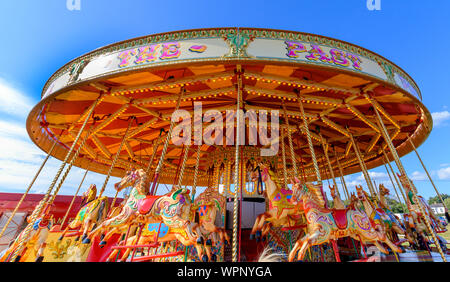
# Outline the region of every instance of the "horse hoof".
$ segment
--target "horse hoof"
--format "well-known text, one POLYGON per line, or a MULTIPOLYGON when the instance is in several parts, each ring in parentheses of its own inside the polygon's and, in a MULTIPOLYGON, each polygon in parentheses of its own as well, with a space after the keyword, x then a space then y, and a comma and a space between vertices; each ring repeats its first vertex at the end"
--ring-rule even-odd
POLYGON ((262 236, 262 232, 260 231, 256 231, 255 236, 257 238, 261 237, 262 236))
POLYGON ((35 262, 42 262, 44 258, 43 256, 38 256, 40 257, 36 258, 35 262))
POLYGON ((87 238, 87 234, 83 234, 82 238, 80 239, 83 241, 87 238))
POLYGON ((79 241, 80 237, 78 236, 77 236, 74 241, 76 242, 79 241))
POLYGON ((19 254, 14 261, 15 262, 19 262, 21 258, 21 257, 19 254))
POLYGON ((228 240, 225 240, 224 243, 225 245, 229 245, 229 244, 228 240))
POLYGON ((102 248, 108 243, 106 241, 102 241, 99 243, 99 247, 102 248))
POLYGON ((204 262, 208 262, 208 257, 206 254, 202 256, 202 261, 204 262))
POLYGON ((62 241, 64 237, 64 236, 61 235, 58 239, 58 241, 62 241))
POLYGON ((266 236, 262 236, 261 241, 262 239, 262 242, 266 241, 266 236))
POLYGON ((256 241, 257 243, 260 242, 260 237, 256 237, 256 241))
POLYGON ((212 254, 211 259, 213 262, 216 262, 217 258, 218 257, 214 254, 212 254))
POLYGON ((211 239, 206 240, 206 243, 204 243, 208 246, 211 246, 212 244, 212 243, 211 239))
POLYGON ((88 244, 92 241, 88 238, 84 238, 82 241, 83 244, 88 244))
POLYGON ((251 240, 255 239, 255 234, 252 233, 252 235, 251 233, 249 237, 250 239, 251 240))
POLYGON ((197 240, 198 245, 199 244, 203 244, 203 241, 204 243, 203 237, 199 237, 197 240))
POLYGON ((105 234, 102 234, 100 237, 100 239, 102 242, 105 236, 105 234))

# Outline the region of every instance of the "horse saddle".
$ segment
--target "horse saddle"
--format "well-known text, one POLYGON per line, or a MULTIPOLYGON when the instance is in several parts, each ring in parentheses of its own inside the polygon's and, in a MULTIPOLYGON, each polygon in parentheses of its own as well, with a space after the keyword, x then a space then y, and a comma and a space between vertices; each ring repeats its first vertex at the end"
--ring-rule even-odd
POLYGON ((148 195, 144 198, 139 200, 138 203, 138 210, 140 214, 147 214, 152 208, 156 200, 160 198, 162 196, 158 196, 148 195))
POLYGON ((336 224, 339 229, 346 229, 347 227, 348 222, 347 221, 347 209, 333 209, 332 211, 332 215, 336 224))

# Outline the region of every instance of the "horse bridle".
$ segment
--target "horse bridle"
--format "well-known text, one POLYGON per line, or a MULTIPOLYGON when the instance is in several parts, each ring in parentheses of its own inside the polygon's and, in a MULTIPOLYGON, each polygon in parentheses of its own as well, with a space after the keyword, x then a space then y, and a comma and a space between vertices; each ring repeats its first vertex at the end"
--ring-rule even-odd
POLYGON ((261 172, 260 166, 258 166, 252 171, 254 171, 258 170, 258 174, 257 187, 256 189, 258 194, 261 195, 263 194, 263 184, 261 172))

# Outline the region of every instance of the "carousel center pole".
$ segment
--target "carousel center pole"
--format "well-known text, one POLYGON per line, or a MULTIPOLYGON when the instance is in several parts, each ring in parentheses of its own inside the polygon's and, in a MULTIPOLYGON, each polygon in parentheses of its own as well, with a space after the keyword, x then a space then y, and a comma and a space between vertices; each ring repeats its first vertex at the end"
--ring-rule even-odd
MULTIPOLYGON (((401 174, 405 175, 405 178, 407 183, 411 189, 413 196, 415 202, 419 203, 417 193, 413 187, 413 185, 406 173, 406 171, 403 166, 401 162, 395 147, 394 146, 380 115, 378 111, 377 107, 370 97, 365 93, 366 98, 369 100, 372 105, 377 118, 378 125, 387 144, 398 168, 401 174)), ((432 227, 428 217, 427 216, 423 216, 428 230, 431 235, 440 254, 444 262, 447 261, 442 249, 437 238, 435 231, 432 227)), ((424 208, 421 204, 418 204, 421 213, 424 215, 426 214, 424 208)))
POLYGON ((104 94, 101 92, 100 96, 94 102, 91 106, 91 108, 86 116, 85 120, 69 150, 66 155, 65 159, 61 164, 57 172, 42 201, 38 205, 35 209, 34 215, 31 217, 30 222, 26 227, 23 234, 24 234, 18 244, 18 246, 12 255, 10 261, 14 261, 17 257, 22 251, 29 239, 30 234, 36 221, 41 214, 42 210, 48 199, 59 177, 78 141, 94 110, 96 106, 100 100, 100 97, 104 94))
POLYGON ((11 214, 8 220, 3 228, 0 233, 0 238, 1 238, 12 220, 25 198, 29 192, 34 183, 50 156, 54 149, 57 142, 54 142, 51 148, 46 157, 39 168, 31 182, 24 193, 11 214))
POLYGON ((445 214, 447 218, 447 220, 450 220, 450 216, 448 212, 448 208, 443 199, 429 173, 420 156, 412 140, 411 135, 409 138, 409 141, 420 162, 430 181, 435 191, 439 198, 445 209, 445 214))
POLYGON ((241 67, 239 64, 237 67, 237 91, 236 120, 237 124, 236 124, 235 161, 234 189, 233 224, 232 250, 232 262, 238 262, 238 202, 240 193, 239 192, 240 187, 239 182, 239 176, 240 156, 239 152, 240 134, 240 121, 241 117, 240 114, 241 110, 242 72, 241 67))
MULTIPOLYGON (((160 159, 154 173, 152 186, 150 191, 150 195, 155 195, 156 193, 156 186, 159 176, 160 172, 162 168, 165 157, 165 155, 167 151, 173 128, 175 123, 174 120, 171 120, 170 126, 168 131, 167 134, 163 149, 161 155, 160 159)), ((180 95, 179 95, 175 109, 175 112, 177 112, 180 106, 181 101, 183 96, 185 92, 185 87, 182 87, 180 91, 180 95)))

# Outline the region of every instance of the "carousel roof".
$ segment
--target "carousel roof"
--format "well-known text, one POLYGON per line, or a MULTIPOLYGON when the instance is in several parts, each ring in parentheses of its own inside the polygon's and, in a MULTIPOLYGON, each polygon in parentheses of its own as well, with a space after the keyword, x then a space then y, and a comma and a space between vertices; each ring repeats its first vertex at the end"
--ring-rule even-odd
MULTIPOLYGON (((223 112, 237 109, 237 80, 242 79, 242 107, 245 111, 279 110, 281 124, 289 123, 297 163, 313 178, 311 157, 297 100, 302 100, 314 145, 314 150, 321 167, 326 167, 320 134, 325 142, 332 165, 336 167, 336 158, 340 160, 345 175, 360 171, 359 163, 352 149, 349 134, 353 135, 369 169, 381 165, 387 146, 378 127, 372 101, 382 115, 386 127, 401 157, 413 149, 406 141, 410 134, 417 147, 425 140, 432 128, 431 114, 421 102, 421 94, 415 82, 399 67, 377 54, 349 43, 325 37, 298 32, 245 28, 219 28, 182 31, 153 35, 124 41, 101 48, 75 59, 64 66, 51 77, 44 87, 41 100, 28 115, 27 126, 30 137, 43 150, 48 152, 55 139, 59 144, 52 154, 55 158, 63 160, 94 101, 99 100, 86 126, 91 129, 80 158, 73 165, 106 174, 129 125, 129 130, 112 175, 121 176, 130 165, 146 167, 162 129, 168 132, 172 113, 182 92, 180 107, 193 115, 195 102, 202 102, 203 113, 213 109, 223 112)), ((205 174, 211 164, 233 156, 231 146, 202 144, 199 169, 205 174)), ((167 151, 165 165, 166 177, 161 181, 172 184, 173 178, 169 172, 176 170, 181 158, 183 147, 170 144, 167 151)), ((195 150, 191 150, 187 161, 188 171, 195 165, 195 150)), ((158 147, 153 167, 157 166, 163 145, 158 147)), ((206 185, 206 179, 200 178, 200 185, 206 185)), ((281 160, 281 153, 274 158, 281 160)), ((324 172, 323 179, 330 177, 324 172)), ((251 152, 252 147, 244 146, 251 152)))

